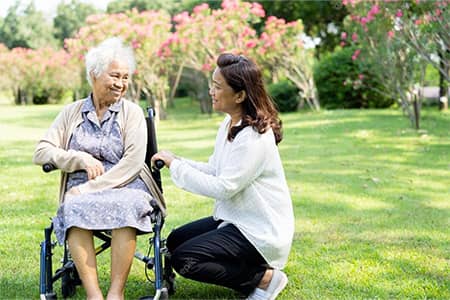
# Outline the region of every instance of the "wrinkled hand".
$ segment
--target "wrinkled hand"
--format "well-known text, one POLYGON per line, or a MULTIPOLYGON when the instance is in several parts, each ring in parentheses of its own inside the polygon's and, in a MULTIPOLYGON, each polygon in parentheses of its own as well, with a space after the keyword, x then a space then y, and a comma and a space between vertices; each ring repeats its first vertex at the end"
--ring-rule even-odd
POLYGON ((164 161, 165 165, 169 168, 173 160, 177 158, 172 152, 166 150, 162 150, 152 156, 151 161, 151 163, 153 166, 156 160, 160 160, 164 161))
POLYGON ((84 156, 82 162, 83 168, 87 173, 88 177, 88 181, 89 180, 93 179, 105 173, 104 167, 101 161, 88 154, 84 156))

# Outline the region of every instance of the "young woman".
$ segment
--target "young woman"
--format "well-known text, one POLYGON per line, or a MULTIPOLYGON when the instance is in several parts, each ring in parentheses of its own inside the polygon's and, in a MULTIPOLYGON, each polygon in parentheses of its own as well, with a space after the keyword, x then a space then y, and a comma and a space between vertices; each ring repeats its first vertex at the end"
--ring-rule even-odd
POLYGON ((211 92, 214 110, 226 113, 226 117, 220 127, 216 138, 215 149, 207 164, 178 157, 168 151, 162 151, 154 155, 152 160, 162 159, 170 170, 172 180, 179 187, 194 193, 214 198, 215 204, 212 216, 195 221, 176 229, 168 236, 167 245, 172 257, 172 264, 176 271, 183 276, 198 281, 215 284, 231 288, 244 294, 250 299, 275 299, 288 282, 287 276, 281 270, 286 264, 290 250, 294 232, 294 218, 291 200, 277 146, 282 139, 281 126, 277 111, 267 94, 259 68, 248 58, 231 54, 223 54, 218 57, 217 66, 213 74, 211 92))

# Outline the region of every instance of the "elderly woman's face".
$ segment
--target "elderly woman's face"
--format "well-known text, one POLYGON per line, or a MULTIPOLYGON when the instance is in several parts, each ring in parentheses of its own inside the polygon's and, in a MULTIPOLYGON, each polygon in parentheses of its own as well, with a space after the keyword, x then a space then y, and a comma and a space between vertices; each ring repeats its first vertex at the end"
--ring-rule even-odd
POLYGON ((120 61, 113 61, 103 73, 98 77, 92 79, 93 87, 94 97, 98 98, 99 101, 105 103, 113 103, 119 100, 126 92, 128 87, 129 73, 129 69, 127 64, 120 61))

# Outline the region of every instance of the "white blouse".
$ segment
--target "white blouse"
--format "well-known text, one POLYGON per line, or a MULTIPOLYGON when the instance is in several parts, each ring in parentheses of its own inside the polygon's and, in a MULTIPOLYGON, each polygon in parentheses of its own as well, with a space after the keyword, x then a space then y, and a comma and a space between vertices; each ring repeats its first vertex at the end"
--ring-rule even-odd
POLYGON ((215 149, 207 164, 184 159, 176 159, 172 161, 170 168, 171 178, 177 186, 187 191, 216 199, 213 217, 234 224, 255 247, 265 259, 271 267, 280 269, 284 267, 288 258, 294 234, 294 219, 292 203, 286 181, 281 161, 272 130, 259 134, 249 126, 244 128, 231 143, 227 139, 228 130, 231 118, 227 115, 220 127, 216 138, 215 149))

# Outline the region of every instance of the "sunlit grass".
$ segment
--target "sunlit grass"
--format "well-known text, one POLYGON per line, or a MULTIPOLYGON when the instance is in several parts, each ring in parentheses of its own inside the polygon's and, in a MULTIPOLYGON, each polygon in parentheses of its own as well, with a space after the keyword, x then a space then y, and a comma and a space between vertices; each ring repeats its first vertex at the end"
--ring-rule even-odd
MULTIPOLYGON (((428 109, 423 112, 422 130, 418 132, 409 127, 408 120, 395 110, 368 110, 326 111, 319 113, 291 113, 282 115, 285 138, 279 147, 292 197, 296 219, 296 234, 286 272, 291 280, 279 299, 446 299, 450 298, 450 185, 450 114, 428 109)), ((43 174, 40 168, 31 164, 31 157, 36 143, 62 107, 56 105, 19 107, 3 104, 0 108, 0 299, 34 299, 38 298, 39 264, 39 244, 43 238, 43 228, 47 226, 57 207, 58 172, 43 174)), ((216 114, 211 116, 199 114, 196 104, 186 100, 176 102, 176 108, 169 111, 168 119, 157 124, 159 149, 168 149, 180 155, 199 160, 206 160, 211 153, 217 128, 224 116, 216 114)), ((177 226, 210 214, 213 200, 193 195, 176 188, 171 182, 167 171, 163 171, 163 181, 168 210, 164 235, 177 226)), ((236 294, 223 288, 194 282, 178 277, 178 289, 174 299, 225 299, 236 298, 236 294)), ((136 299, 153 291, 146 281, 141 263, 135 261, 127 286, 127 299, 136 299)), ((99 256, 100 287, 106 292, 109 284, 109 254, 99 256)), ((139 238, 139 249, 146 251, 147 237, 143 236, 139 238)), ((56 269, 62 250, 57 246, 54 260, 56 269)), ((85 299, 85 293, 79 288, 75 299, 85 299)), ((59 284, 54 287, 59 292, 59 284)))

